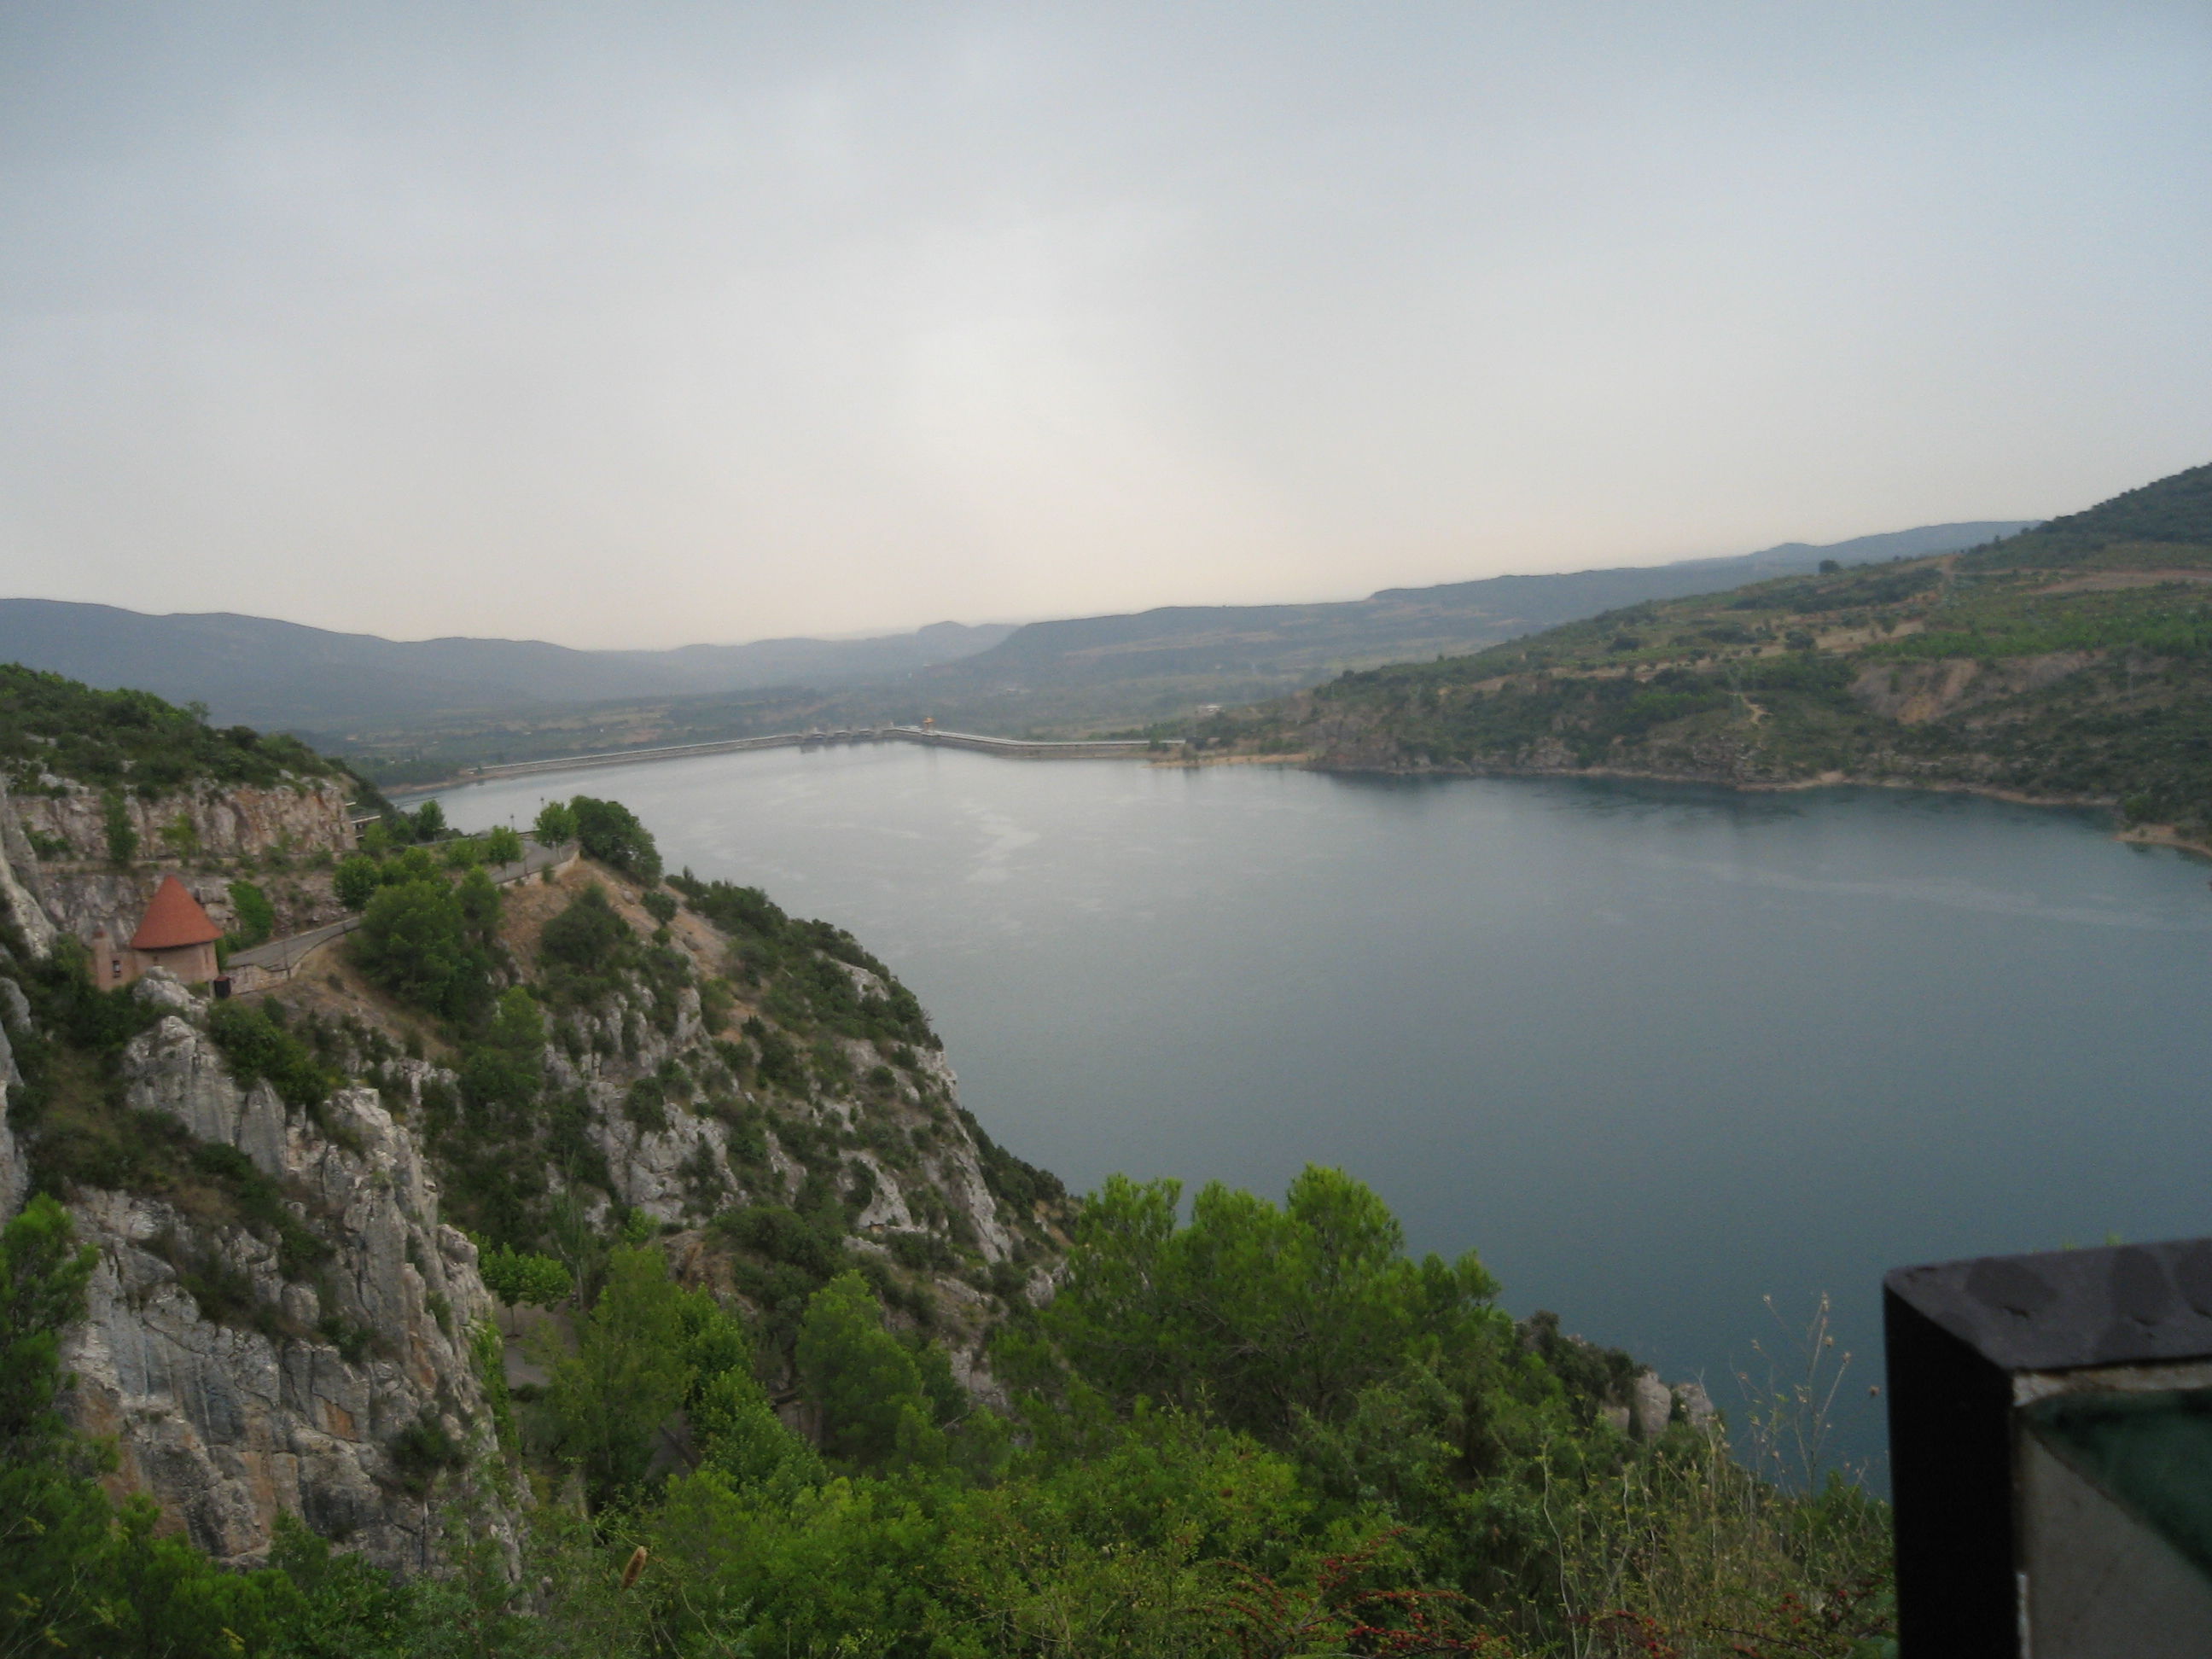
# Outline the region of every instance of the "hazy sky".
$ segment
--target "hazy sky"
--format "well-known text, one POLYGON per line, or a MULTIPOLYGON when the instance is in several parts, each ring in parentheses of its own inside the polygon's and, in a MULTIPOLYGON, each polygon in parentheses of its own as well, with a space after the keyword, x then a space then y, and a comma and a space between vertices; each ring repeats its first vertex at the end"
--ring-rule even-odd
POLYGON ((1210 602, 1352 597, 1382 586, 1732 551, 1956 519, 2045 515, 2212 457, 2212 3, 1685 3, 822 4, 7 3, 0 9, 0 591, 164 610, 231 609, 403 637, 461 632, 644 646, 1210 602))

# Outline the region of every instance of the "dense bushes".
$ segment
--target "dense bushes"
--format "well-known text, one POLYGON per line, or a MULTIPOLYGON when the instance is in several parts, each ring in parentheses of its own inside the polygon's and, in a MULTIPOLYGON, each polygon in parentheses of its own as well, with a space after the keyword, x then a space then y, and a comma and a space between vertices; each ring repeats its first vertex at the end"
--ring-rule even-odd
POLYGON ((98 690, 58 675, 0 663, 0 765, 8 768, 15 789, 39 789, 40 771, 97 787, 126 789, 149 799, 202 782, 232 787, 272 787, 290 780, 329 777, 341 769, 290 736, 260 734, 247 727, 210 728, 200 708, 179 708, 144 690, 98 690))
MULTIPOLYGON (((1280 1206, 1215 1186, 1179 1222, 1173 1185, 1113 1182, 1087 1206, 1060 1295, 1000 1343, 995 1364, 1012 1389, 1012 1420, 973 1408, 937 1346, 887 1327, 876 1291, 820 1224, 774 1206, 731 1212, 720 1225, 729 1243, 805 1281, 790 1345, 762 1352, 772 1375, 788 1354, 795 1413, 820 1449, 781 1421, 756 1367, 756 1336, 705 1291, 679 1287, 652 1244, 613 1246, 543 1397, 520 1400, 520 1441, 550 1475, 575 1470, 587 1505, 535 1510, 524 1571, 544 1605, 529 1619, 456 1539, 459 1577, 391 1585, 289 1532, 264 1572, 222 1575, 183 1545, 152 1540, 147 1505, 115 1512, 90 1479, 98 1460, 52 1419, 55 1334, 83 1284, 60 1211, 40 1202, 0 1239, 0 1500, 40 1528, 0 1560, 0 1642, 44 1638, 112 1651, 107 1632, 161 1631, 170 1654, 644 1655, 791 1649, 969 1658, 1058 1650, 1220 1655, 1316 1651, 1608 1652, 1607 1631, 1662 1653, 1717 1640, 1746 1655, 1844 1654, 1885 1629, 1882 1511, 1848 1487, 1802 1498, 1751 1482, 1716 1443, 1679 1426, 1649 1444, 1625 1439, 1589 1403, 1620 1396, 1626 1363, 1497 1312, 1480 1264, 1407 1258, 1395 1219, 1368 1190, 1334 1171, 1307 1170, 1280 1206), (1817 1632, 1791 1613, 1816 1595, 1826 1612, 1817 1632)), ((427 1416, 389 1443, 402 1481, 427 1494, 462 1464, 463 1448, 427 1416)), ((557 1263, 494 1249, 485 1272, 509 1300, 555 1300, 568 1286, 557 1263)))
POLYGON ((266 1079, 288 1104, 306 1110, 321 1105, 343 1079, 319 1062, 313 1049, 276 1023, 266 1009, 233 1000, 217 1002, 209 1010, 209 1034, 226 1060, 234 1080, 244 1089, 266 1079))
POLYGON ((763 1006, 783 1024, 801 1030, 821 1029, 887 1047, 901 1044, 936 1050, 940 1045, 915 997, 848 933, 827 922, 792 919, 757 889, 720 881, 702 882, 687 870, 670 881, 695 910, 732 938, 733 976, 763 992, 763 1006), (872 975, 875 983, 864 990, 849 969, 872 975))
POLYGON ((349 945, 354 961, 368 978, 403 1000, 448 1018, 466 1019, 489 1002, 491 957, 500 907, 500 893, 481 870, 474 870, 456 885, 434 876, 380 888, 368 903, 349 945))

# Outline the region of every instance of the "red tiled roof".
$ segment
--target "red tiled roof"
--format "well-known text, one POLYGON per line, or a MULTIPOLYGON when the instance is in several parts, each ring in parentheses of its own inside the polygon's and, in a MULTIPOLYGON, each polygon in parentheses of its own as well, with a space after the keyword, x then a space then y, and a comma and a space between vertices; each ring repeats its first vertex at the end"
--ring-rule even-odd
POLYGON ((221 938, 222 931, 175 875, 165 876, 130 945, 132 950, 155 951, 209 943, 221 938))

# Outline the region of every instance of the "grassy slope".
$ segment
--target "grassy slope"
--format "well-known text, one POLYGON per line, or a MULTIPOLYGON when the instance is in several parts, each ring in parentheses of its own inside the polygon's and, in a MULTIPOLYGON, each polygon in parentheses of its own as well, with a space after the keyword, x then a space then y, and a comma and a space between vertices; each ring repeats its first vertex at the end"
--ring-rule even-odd
POLYGON ((1784 784, 1850 779, 1979 787, 2051 799, 2125 802, 2130 816, 2212 832, 2212 465, 2136 489, 2094 508, 1962 554, 1792 577, 1723 593, 1635 605, 1468 656, 1348 674, 1312 692, 1221 721, 1202 737, 1238 749, 1304 750, 1322 767, 1484 771, 1614 770, 1742 784, 1784 784))

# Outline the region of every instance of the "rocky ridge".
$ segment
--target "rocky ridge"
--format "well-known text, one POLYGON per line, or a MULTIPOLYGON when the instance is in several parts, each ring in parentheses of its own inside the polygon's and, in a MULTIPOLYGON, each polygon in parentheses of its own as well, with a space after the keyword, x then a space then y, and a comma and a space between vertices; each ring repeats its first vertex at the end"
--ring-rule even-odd
POLYGON ((219 789, 204 785, 149 800, 133 795, 114 797, 132 827, 137 851, 127 862, 110 856, 107 835, 108 797, 69 781, 49 778, 40 790, 0 788, 0 846, 8 870, 0 878, 0 902, 27 934, 58 931, 88 942, 97 930, 126 942, 164 875, 176 874, 220 927, 234 924, 229 884, 247 876, 264 888, 276 911, 280 932, 303 931, 340 915, 331 891, 330 865, 350 848, 346 792, 332 780, 305 780, 273 788, 219 789), (23 896, 36 899, 34 919, 24 905, 23 896))
MULTIPOLYGON (((979 1395, 994 1395, 981 1344, 1011 1297, 1046 1293, 1060 1241, 1046 1205, 1012 1214, 993 1192, 994 1158, 957 1105, 955 1077, 936 1048, 786 1029, 764 988, 731 985, 732 939, 691 910, 660 924, 637 882, 580 864, 508 894, 501 981, 523 983, 546 922, 595 887, 653 960, 602 995, 555 1012, 539 1060, 544 1091, 579 1132, 557 1159, 528 1139, 471 1146, 463 1071, 435 1026, 364 981, 340 945, 320 949, 279 994, 290 1030, 313 1030, 324 1060, 347 1081, 312 1108, 287 1104, 267 1079, 242 1084, 210 1029, 215 1004, 155 972, 130 994, 144 1028, 124 1048, 106 1108, 127 1135, 173 1125, 172 1174, 153 1182, 40 1175, 41 1127, 0 1127, 0 1219, 15 1212, 33 1183, 57 1188, 98 1259, 86 1318, 65 1340, 75 1420, 117 1447, 116 1492, 151 1495, 169 1526, 224 1563, 260 1560, 283 1514, 396 1569, 433 1562, 445 1507, 459 1498, 494 1535, 512 1538, 519 1487, 494 1430, 509 1369, 531 1375, 481 1274, 477 1245, 453 1223, 489 1214, 471 1158, 488 1159, 545 1204, 569 1203, 594 1232, 660 1233, 680 1273, 762 1321, 773 1319, 775 1251, 717 1218, 830 1206, 846 1219, 842 1249, 878 1285, 894 1325, 927 1329, 947 1346, 956 1376, 979 1395)), ((63 933, 11 857, 1 883, 21 974, 63 933)), ((23 1092, 12 1048, 46 1039, 15 978, 0 977, 10 1103, 23 1092)), ((890 989, 869 969, 839 962, 834 971, 877 1005, 890 989)))
POLYGON ((143 980, 132 994, 164 1011, 159 1024, 131 1042, 123 1062, 129 1107, 171 1117, 204 1146, 234 1148, 284 1189, 297 1217, 331 1251, 319 1271, 303 1275, 285 1261, 285 1246, 239 1224, 210 1225, 183 1202, 123 1191, 80 1190, 70 1205, 81 1239, 99 1249, 86 1320, 70 1334, 64 1360, 76 1375, 73 1412, 82 1430, 115 1441, 121 1489, 149 1492, 210 1556, 236 1565, 260 1559, 280 1511, 392 1566, 428 1567, 440 1527, 409 1448, 484 1459, 496 1455, 470 1334, 494 1312, 470 1240, 440 1219, 438 1188, 417 1145, 368 1087, 337 1091, 317 1121, 283 1104, 266 1080, 241 1089, 206 1034, 201 1005, 162 975, 143 980), (250 1311, 245 1318, 210 1318, 209 1285, 222 1285, 250 1311))

